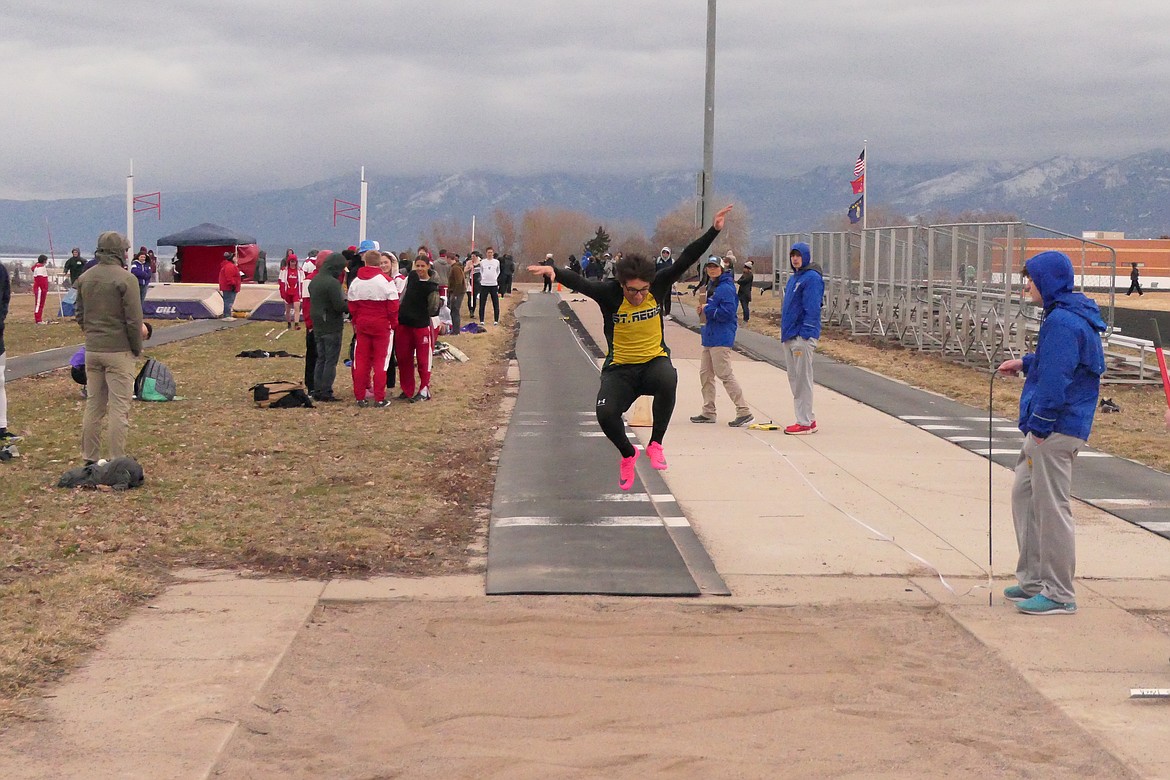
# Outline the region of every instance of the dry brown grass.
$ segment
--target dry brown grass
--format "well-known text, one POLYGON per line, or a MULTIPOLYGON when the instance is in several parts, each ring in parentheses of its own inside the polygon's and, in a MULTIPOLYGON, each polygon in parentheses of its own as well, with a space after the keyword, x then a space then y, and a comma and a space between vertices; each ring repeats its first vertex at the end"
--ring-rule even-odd
MULTIPOLYGON (((47 324, 37 325, 34 320, 33 295, 29 293, 12 295, 9 313, 5 323, 5 347, 9 358, 66 346, 83 343, 84 337, 74 318, 59 318, 51 316, 59 310, 56 294, 51 292, 46 305, 44 320, 47 324)), ((164 320, 148 319, 154 329, 179 323, 182 320, 164 320)))
MULTIPOLYGON (((1146 311, 1170 311, 1170 291, 1147 291, 1144 295, 1139 296, 1135 294, 1127 296, 1122 292, 1116 293, 1114 299, 1115 306, 1146 311)), ((1109 293, 1088 293, 1088 297, 1092 298, 1100 305, 1107 305, 1109 300, 1109 293)))
MULTIPOLYGON (((852 336, 841 328, 825 328, 818 350, 840 362, 862 367, 883 375, 982 409, 987 409, 990 372, 953 363, 936 355, 916 351, 887 340, 863 336, 852 336)), ((1090 442, 1094 447, 1118 456, 1135 460, 1165 472, 1170 472, 1170 439, 1164 426, 1165 398, 1161 386, 1105 385, 1101 397, 1112 398, 1121 408, 1120 414, 1097 414, 1090 442)), ((779 299, 765 292, 756 296, 752 303, 752 318, 747 326, 755 331, 779 337, 779 299)), ((997 415, 1010 419, 1017 417, 1021 379, 1002 378, 996 381, 994 407, 997 415)))
MULTIPOLYGON (((297 577, 362 576, 387 573, 416 576, 474 570, 481 565, 482 536, 493 487, 505 368, 514 344, 513 300, 505 299, 502 325, 484 334, 443 337, 472 357, 470 363, 435 361, 433 401, 414 404, 393 400, 390 409, 356 408, 348 370, 340 369, 335 391, 348 402, 294 410, 255 409, 246 388, 259 381, 301 378, 303 360, 235 358, 239 351, 273 345, 264 335, 272 324, 258 323, 147 351, 173 369, 183 401, 159 404, 134 403, 129 450, 145 467, 148 482, 143 488, 122 493, 60 490, 53 486, 62 471, 77 464, 82 401, 66 370, 8 383, 11 424, 29 437, 20 446, 23 457, 0 465, 0 717, 29 714, 26 698, 40 684, 72 666, 120 616, 165 585, 168 569, 187 564, 297 577)), ((274 343, 281 349, 303 353, 303 333, 295 332, 274 343)))

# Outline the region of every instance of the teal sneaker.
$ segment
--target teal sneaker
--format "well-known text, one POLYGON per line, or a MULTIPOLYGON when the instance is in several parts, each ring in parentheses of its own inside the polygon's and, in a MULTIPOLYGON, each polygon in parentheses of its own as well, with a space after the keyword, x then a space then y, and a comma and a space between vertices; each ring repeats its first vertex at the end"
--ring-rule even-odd
POLYGON ((1003 594, 1004 598, 1010 601, 1017 602, 1024 601, 1031 598, 1031 594, 1028 594, 1020 585, 1013 585, 1004 589, 1003 594))
POLYGON ((1077 609, 1075 602, 1068 602, 1064 603, 1055 601, 1041 594, 1038 594, 1016 604, 1016 608, 1023 613, 1033 615, 1071 615, 1076 613, 1077 609))

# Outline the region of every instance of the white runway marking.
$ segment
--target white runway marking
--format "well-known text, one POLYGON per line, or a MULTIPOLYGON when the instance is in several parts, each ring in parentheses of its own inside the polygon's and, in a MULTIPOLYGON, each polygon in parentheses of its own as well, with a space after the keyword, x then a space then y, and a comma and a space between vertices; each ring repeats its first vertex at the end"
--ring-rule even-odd
POLYGON ((586 519, 576 519, 561 517, 535 516, 525 517, 503 517, 495 519, 493 524, 498 527, 551 527, 555 526, 570 527, 658 527, 663 526, 663 520, 656 516, 621 516, 597 517, 586 519))

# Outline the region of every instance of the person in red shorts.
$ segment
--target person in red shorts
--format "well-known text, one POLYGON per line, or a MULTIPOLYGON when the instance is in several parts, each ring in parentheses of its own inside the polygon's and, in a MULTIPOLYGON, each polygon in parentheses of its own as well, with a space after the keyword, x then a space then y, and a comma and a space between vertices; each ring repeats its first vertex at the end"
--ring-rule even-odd
POLYGON ((298 257, 290 251, 279 273, 278 281, 280 294, 285 304, 284 318, 286 322, 286 329, 296 328, 300 330, 301 280, 301 272, 298 262, 298 257))

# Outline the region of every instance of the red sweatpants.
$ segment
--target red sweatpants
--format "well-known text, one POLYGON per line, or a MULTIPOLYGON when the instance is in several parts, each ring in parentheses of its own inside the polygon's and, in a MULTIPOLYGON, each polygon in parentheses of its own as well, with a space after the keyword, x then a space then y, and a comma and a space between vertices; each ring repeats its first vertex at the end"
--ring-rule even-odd
POLYGON ((41 324, 46 303, 49 286, 49 281, 47 277, 39 276, 34 277, 33 292, 34 290, 34 321, 41 324))
POLYGON ((353 367, 352 371, 354 392, 356 400, 361 401, 365 399, 371 383, 371 371, 373 376, 372 389, 375 401, 379 402, 385 399, 386 383, 386 360, 390 346, 391 330, 374 334, 361 332, 357 333, 353 367))
POLYGON ((400 326, 395 330, 395 351, 398 364, 400 383, 403 393, 408 397, 412 397, 416 394, 415 371, 416 362, 420 383, 416 392, 426 391, 425 396, 430 394, 432 347, 433 340, 431 327, 416 328, 400 326))

